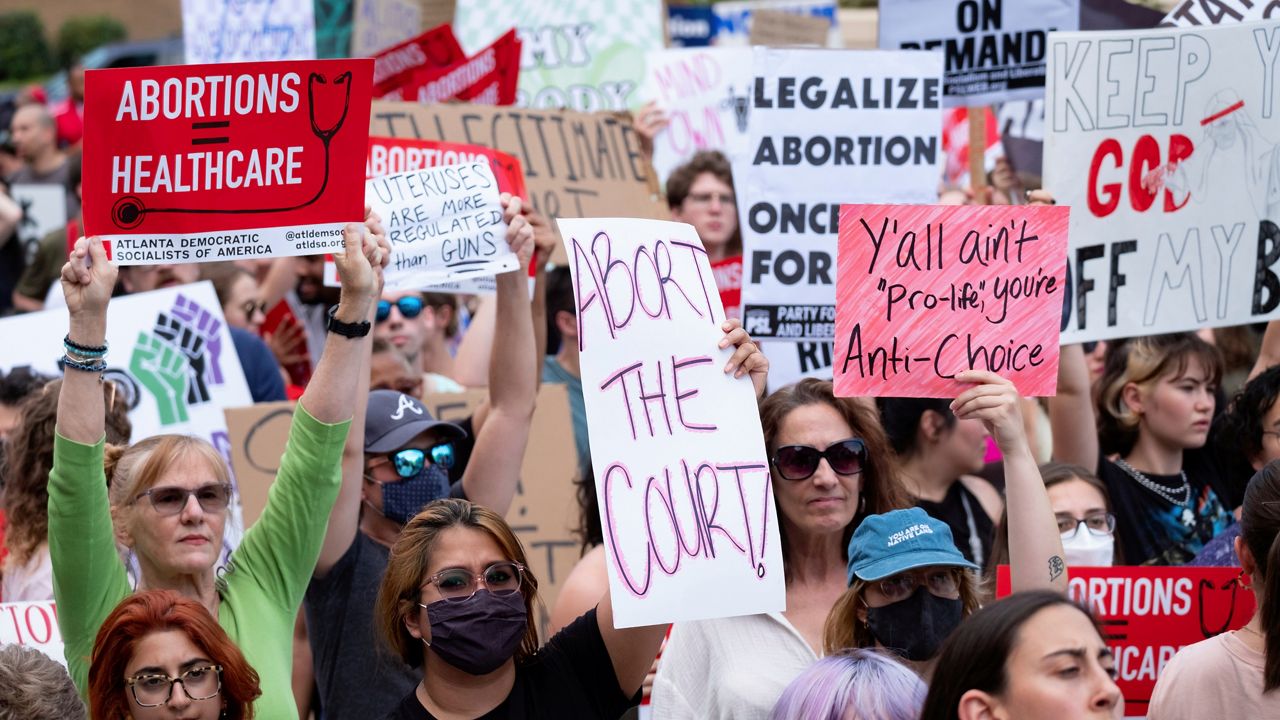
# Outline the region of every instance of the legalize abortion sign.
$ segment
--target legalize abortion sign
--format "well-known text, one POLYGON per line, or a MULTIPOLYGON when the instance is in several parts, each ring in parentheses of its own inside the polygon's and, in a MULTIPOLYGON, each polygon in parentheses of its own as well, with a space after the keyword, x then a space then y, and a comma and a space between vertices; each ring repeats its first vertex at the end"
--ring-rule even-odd
POLYGON ((1276 101, 1277 71, 1280 67, 1280 21, 1244 25, 1105 33, 1051 34, 1046 104, 1045 183, 1063 204, 1072 206, 1064 342, 1095 340, 1254 322, 1280 316, 1280 112, 1276 101))
POLYGON ((190 66, 87 71, 86 85, 83 191, 85 234, 104 236, 111 244, 112 259, 123 265, 188 262, 310 254, 341 249, 343 224, 363 219, 363 168, 367 142, 373 61, 367 59, 190 66))

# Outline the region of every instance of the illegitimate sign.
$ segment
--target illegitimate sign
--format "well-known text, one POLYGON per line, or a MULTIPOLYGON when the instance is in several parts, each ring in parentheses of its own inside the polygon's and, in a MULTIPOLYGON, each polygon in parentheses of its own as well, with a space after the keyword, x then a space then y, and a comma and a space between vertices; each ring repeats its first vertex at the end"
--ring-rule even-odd
POLYGON ((1063 302, 1068 208, 1057 206, 972 206, 846 205, 841 208, 837 281, 835 389, 838 396, 956 397, 969 385, 955 380, 957 372, 971 368, 999 373, 1013 382, 1023 396, 1051 396, 1056 390, 1059 327, 1063 302))
POLYGON ((1050 35, 1049 84, 1046 99, 1045 184, 1061 203, 1073 207, 1063 342, 1078 342, 1252 323, 1280 316, 1280 151, 1280 110, 1277 106, 1276 75, 1280 62, 1280 21, 1241 25, 1101 33, 1064 33, 1050 35))
POLYGON ((241 258, 315 254, 342 248, 342 226, 363 219, 363 166, 369 133, 364 117, 369 104, 373 62, 368 59, 87 70, 83 175, 85 233, 105 237, 113 260, 122 265, 217 261, 241 258))
POLYGON ((751 380, 724 374, 723 366, 735 348, 718 348, 725 318, 702 244, 691 225, 632 219, 561 219, 558 224, 569 254, 576 301, 582 380, 616 627, 622 627, 777 611, 785 606, 784 574, 769 469, 751 380))

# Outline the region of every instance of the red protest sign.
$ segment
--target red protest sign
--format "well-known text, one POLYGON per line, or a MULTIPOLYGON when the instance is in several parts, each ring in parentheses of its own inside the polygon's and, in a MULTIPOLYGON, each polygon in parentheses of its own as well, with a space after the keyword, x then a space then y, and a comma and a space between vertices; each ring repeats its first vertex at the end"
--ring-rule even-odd
POLYGON ((479 157, 489 158, 500 192, 507 192, 522 198, 528 199, 523 173, 518 158, 485 146, 440 141, 377 137, 370 137, 365 173, 367 179, 425 168, 471 161, 479 157))
POLYGON ((411 79, 400 87, 400 95, 403 100, 427 104, 456 100, 465 100, 476 104, 499 105, 514 105, 518 81, 521 46, 514 28, 473 56, 443 68, 429 67, 415 71, 411 79))
MULTIPOLYGON (((958 372, 969 368, 994 371, 1011 380, 1024 396, 1055 395, 1059 344, 1058 339, 1065 282, 1068 207, 1055 206, 842 205, 840 212, 834 373, 837 396, 955 397, 969 386, 953 379, 958 372)), ((809 318, 780 319, 802 333, 809 318)))
POLYGON ((393 92, 412 77, 415 72, 423 68, 443 68, 464 60, 466 56, 455 36, 451 25, 445 24, 426 31, 419 35, 382 51, 375 56, 373 97, 381 98, 393 92))
MULTIPOLYGON (((1183 647, 1245 625, 1253 615, 1256 605, 1253 594, 1237 582, 1239 567, 1174 567, 1118 566, 1112 567, 1070 569, 1069 593, 1072 599, 1089 607, 1103 625, 1104 639, 1113 652, 1118 683, 1125 698, 1126 716, 1144 716, 1156 682, 1166 663, 1183 647)), ((1006 597, 1011 591, 1008 565, 997 568, 997 597, 1006 597)))
POLYGON ((340 247, 342 225, 363 218, 362 164, 367 145, 368 125, 363 119, 371 104, 372 61, 347 59, 89 70, 86 75, 83 175, 85 233, 101 235, 111 242, 114 259, 122 264, 214 261, 238 257, 266 257, 317 253, 340 247))

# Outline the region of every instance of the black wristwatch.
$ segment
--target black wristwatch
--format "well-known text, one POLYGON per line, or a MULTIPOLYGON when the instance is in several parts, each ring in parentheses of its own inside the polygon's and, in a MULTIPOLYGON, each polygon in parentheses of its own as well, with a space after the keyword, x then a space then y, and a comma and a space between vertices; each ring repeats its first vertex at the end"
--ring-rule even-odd
POLYGON ((348 338, 358 338, 366 336, 370 332, 372 325, 368 320, 357 323, 347 323, 336 319, 335 314, 338 307, 335 305, 330 308, 327 314, 327 321, 326 326, 328 331, 341 335, 348 338))

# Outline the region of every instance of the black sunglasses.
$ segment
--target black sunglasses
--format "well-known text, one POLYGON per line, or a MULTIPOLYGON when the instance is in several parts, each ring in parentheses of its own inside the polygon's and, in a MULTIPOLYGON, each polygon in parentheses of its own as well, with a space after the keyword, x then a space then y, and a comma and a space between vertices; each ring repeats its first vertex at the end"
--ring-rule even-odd
POLYGON ((425 451, 417 448, 407 448, 388 455, 398 476, 403 479, 411 478, 421 471, 428 459, 434 464, 446 469, 451 469, 455 462, 455 451, 452 442, 447 441, 435 445, 425 451))
POLYGON ((822 451, 807 445, 789 445, 778 448, 771 461, 781 478, 792 481, 800 481, 811 477, 816 471, 821 459, 825 458, 833 471, 840 475, 855 475, 862 471, 866 458, 866 447, 862 439, 850 438, 830 445, 822 451))
MULTIPOLYGON (((421 297, 413 295, 398 298, 394 303, 403 317, 409 319, 417 317, 422 311, 425 303, 421 297)), ((393 303, 386 300, 379 300, 375 317, 377 322, 383 322, 389 317, 393 303)))

